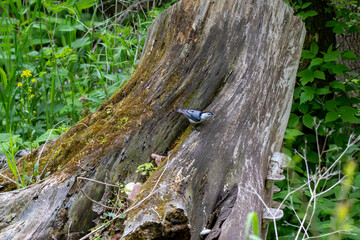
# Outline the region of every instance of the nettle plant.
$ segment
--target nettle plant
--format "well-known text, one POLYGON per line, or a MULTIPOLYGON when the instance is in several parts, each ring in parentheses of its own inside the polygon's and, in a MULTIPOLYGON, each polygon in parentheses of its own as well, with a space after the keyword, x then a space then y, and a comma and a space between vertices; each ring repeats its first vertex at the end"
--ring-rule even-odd
POLYGON ((291 131, 296 128, 300 119, 305 127, 312 129, 314 125, 314 118, 320 119, 324 120, 319 130, 321 134, 325 133, 325 129, 349 129, 352 127, 347 125, 360 123, 360 114, 359 110, 356 106, 360 101, 360 97, 350 93, 357 92, 360 88, 360 83, 358 74, 350 72, 346 65, 338 63, 340 57, 344 60, 354 60, 358 59, 353 51, 334 51, 331 45, 326 52, 319 52, 319 46, 314 42, 310 45, 310 50, 304 50, 302 54, 302 58, 311 60, 310 64, 308 68, 298 73, 299 81, 299 86, 295 89, 294 96, 294 102, 292 114, 289 123, 289 128, 287 134, 288 140, 293 135, 301 133, 300 131, 291 131), (339 76, 345 74, 345 81, 338 80, 333 76, 339 76))
MULTIPOLYGON (((359 170, 360 130, 359 126, 360 122, 360 77, 342 62, 359 60, 354 51, 340 51, 331 44, 326 51, 319 51, 320 42, 312 42, 309 48, 302 51, 302 62, 308 62, 307 68, 298 72, 298 79, 294 94, 294 100, 285 137, 283 151, 292 158, 287 174, 287 179, 277 185, 283 190, 273 196, 275 201, 285 202, 284 217, 277 225, 277 232, 270 228, 270 235, 275 235, 279 239, 294 239, 316 237, 323 239, 360 239, 360 179, 359 170)), ((326 7, 334 9, 336 18, 326 23, 326 27, 331 27, 335 34, 360 34, 359 7, 355 1, 344 1, 340 4, 335 1, 326 7)), ((312 5, 309 1, 294 1, 293 6, 297 13, 306 22, 311 21, 311 17, 318 14, 312 10, 306 10, 312 5)))

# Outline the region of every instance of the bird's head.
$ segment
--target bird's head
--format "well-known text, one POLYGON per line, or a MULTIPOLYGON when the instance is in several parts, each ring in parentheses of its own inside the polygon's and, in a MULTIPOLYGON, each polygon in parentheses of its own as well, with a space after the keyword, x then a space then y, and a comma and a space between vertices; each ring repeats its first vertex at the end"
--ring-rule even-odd
POLYGON ((216 116, 211 112, 203 112, 201 115, 201 119, 203 120, 207 120, 206 119, 216 116))

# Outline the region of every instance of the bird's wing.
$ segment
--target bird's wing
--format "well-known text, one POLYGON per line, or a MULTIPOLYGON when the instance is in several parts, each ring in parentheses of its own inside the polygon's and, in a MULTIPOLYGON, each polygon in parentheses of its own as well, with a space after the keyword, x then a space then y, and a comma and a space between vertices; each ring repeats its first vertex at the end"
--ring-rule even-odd
POLYGON ((200 114, 201 116, 201 111, 194 110, 182 109, 178 109, 178 112, 182 113, 188 118, 195 122, 197 122, 201 121, 200 114))

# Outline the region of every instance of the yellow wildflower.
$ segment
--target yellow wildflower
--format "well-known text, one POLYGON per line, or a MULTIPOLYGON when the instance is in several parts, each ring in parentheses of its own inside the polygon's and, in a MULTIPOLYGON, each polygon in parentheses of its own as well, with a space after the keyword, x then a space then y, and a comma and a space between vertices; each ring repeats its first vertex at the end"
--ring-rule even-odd
POLYGON ((32 91, 29 87, 28 91, 31 93, 32 91))
POLYGON ((36 79, 34 78, 30 81, 32 82, 36 82, 36 79))
POLYGON ((18 82, 17 86, 20 87, 24 85, 20 82, 18 82))
POLYGON ((21 77, 25 77, 23 76, 27 77, 31 77, 32 76, 31 71, 27 69, 27 70, 22 71, 21 77))
POLYGON ((20 102, 23 102, 24 100, 25 99, 20 99, 20 102))
POLYGON ((33 111, 33 114, 36 114, 36 111, 33 111))
POLYGON ((30 97, 31 98, 35 97, 35 95, 33 94, 31 94, 30 97))

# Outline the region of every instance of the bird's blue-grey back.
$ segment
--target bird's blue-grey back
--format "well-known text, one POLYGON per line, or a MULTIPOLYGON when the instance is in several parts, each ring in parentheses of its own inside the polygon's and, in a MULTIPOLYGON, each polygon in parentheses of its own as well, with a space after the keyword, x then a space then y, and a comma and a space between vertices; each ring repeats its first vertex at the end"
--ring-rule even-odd
POLYGON ((197 110, 182 109, 178 109, 177 111, 183 114, 188 118, 190 122, 195 122, 193 123, 200 122, 201 122, 201 116, 202 112, 197 110))

